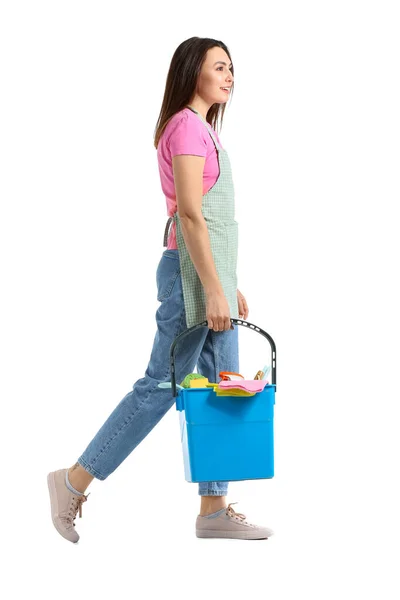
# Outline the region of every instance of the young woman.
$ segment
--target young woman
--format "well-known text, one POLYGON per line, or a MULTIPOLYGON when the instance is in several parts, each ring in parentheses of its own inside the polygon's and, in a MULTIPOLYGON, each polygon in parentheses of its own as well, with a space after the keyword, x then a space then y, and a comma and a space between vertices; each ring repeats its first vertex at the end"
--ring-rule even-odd
MULTIPOLYGON (((225 105, 233 89, 233 67, 228 49, 222 42, 213 39, 193 37, 182 43, 174 53, 169 70, 164 97, 155 136, 161 184, 167 203, 168 220, 164 238, 166 249, 162 255, 156 273, 159 307, 156 313, 157 329, 149 363, 144 377, 135 382, 132 390, 120 402, 72 467, 49 473, 48 478, 53 523, 58 532, 69 541, 78 542, 79 536, 74 528, 77 511, 82 516, 82 503, 88 499, 84 493, 94 477, 103 481, 115 470, 175 403, 170 390, 157 387, 160 382, 170 381, 169 352, 174 339, 189 327, 207 321, 209 327, 201 327, 183 339, 176 354, 175 365, 176 382, 180 381, 195 368, 210 381, 218 382, 220 370, 239 372, 238 343, 238 330, 231 325, 230 317, 248 319, 247 301, 237 288, 236 270, 238 242, 237 223, 234 218, 234 192, 229 159, 214 128, 224 113, 225 105), (172 225, 168 238, 168 227, 172 225)), ((201 537, 218 537, 242 539, 264 539, 273 534, 272 530, 249 523, 226 502, 228 482, 201 482, 198 486, 201 503, 196 522, 196 536, 201 537)))

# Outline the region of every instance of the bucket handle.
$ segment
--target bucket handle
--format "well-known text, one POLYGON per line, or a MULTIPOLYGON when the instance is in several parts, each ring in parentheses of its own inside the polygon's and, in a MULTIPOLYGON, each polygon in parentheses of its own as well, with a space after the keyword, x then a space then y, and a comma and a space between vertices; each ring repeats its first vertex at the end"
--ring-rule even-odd
MULTIPOLYGON (((253 330, 259 333, 268 339, 271 349, 271 384, 275 385, 275 392, 276 390, 276 346, 274 340, 269 334, 257 326, 247 321, 234 318, 230 318, 231 323, 234 324, 243 326, 253 330)), ((208 322, 207 320, 184 331, 175 338, 170 348, 170 363, 171 381, 172 393, 174 398, 178 395, 177 390, 175 374, 175 363, 174 359, 175 353, 175 348, 178 342, 186 336, 201 327, 208 326, 208 322)))

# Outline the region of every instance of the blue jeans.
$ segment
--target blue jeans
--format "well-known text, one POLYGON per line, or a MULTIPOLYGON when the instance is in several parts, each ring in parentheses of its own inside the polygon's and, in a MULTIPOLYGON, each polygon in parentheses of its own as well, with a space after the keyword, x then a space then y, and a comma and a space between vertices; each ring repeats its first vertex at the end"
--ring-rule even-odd
MULTIPOLYGON (((156 312, 157 329, 149 362, 144 376, 135 382, 131 391, 121 400, 80 457, 78 461, 89 473, 98 479, 103 480, 116 469, 153 428, 175 403, 171 389, 158 388, 160 382, 171 381, 169 360, 171 344, 178 335, 187 329, 178 250, 170 249, 163 252, 156 272, 157 292, 157 300, 161 303, 156 312)), ((198 372, 208 378, 210 382, 219 382, 219 371, 239 372, 238 339, 238 327, 224 331, 216 332, 206 326, 198 329, 182 339, 175 348, 175 365, 176 383, 180 384, 187 374, 193 372, 196 365, 198 372)), ((228 482, 199 482, 198 495, 215 495, 222 496, 227 494, 228 482)))

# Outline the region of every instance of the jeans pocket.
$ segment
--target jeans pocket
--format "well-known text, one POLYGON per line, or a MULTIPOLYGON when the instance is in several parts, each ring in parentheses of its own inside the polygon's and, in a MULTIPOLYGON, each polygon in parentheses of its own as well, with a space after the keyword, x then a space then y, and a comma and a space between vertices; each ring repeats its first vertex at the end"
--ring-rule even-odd
POLYGON ((180 274, 180 262, 178 257, 172 257, 167 254, 163 254, 159 263, 156 273, 157 295, 157 300, 161 302, 170 296, 177 278, 180 274))

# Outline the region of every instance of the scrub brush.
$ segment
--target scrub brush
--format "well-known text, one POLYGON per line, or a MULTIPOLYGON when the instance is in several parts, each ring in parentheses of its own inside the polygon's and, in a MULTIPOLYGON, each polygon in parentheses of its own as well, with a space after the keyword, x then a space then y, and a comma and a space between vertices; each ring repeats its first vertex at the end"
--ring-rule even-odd
POLYGON ((198 373, 191 373, 187 375, 186 376, 180 385, 184 388, 190 388, 190 381, 196 379, 204 379, 204 376, 198 373))

